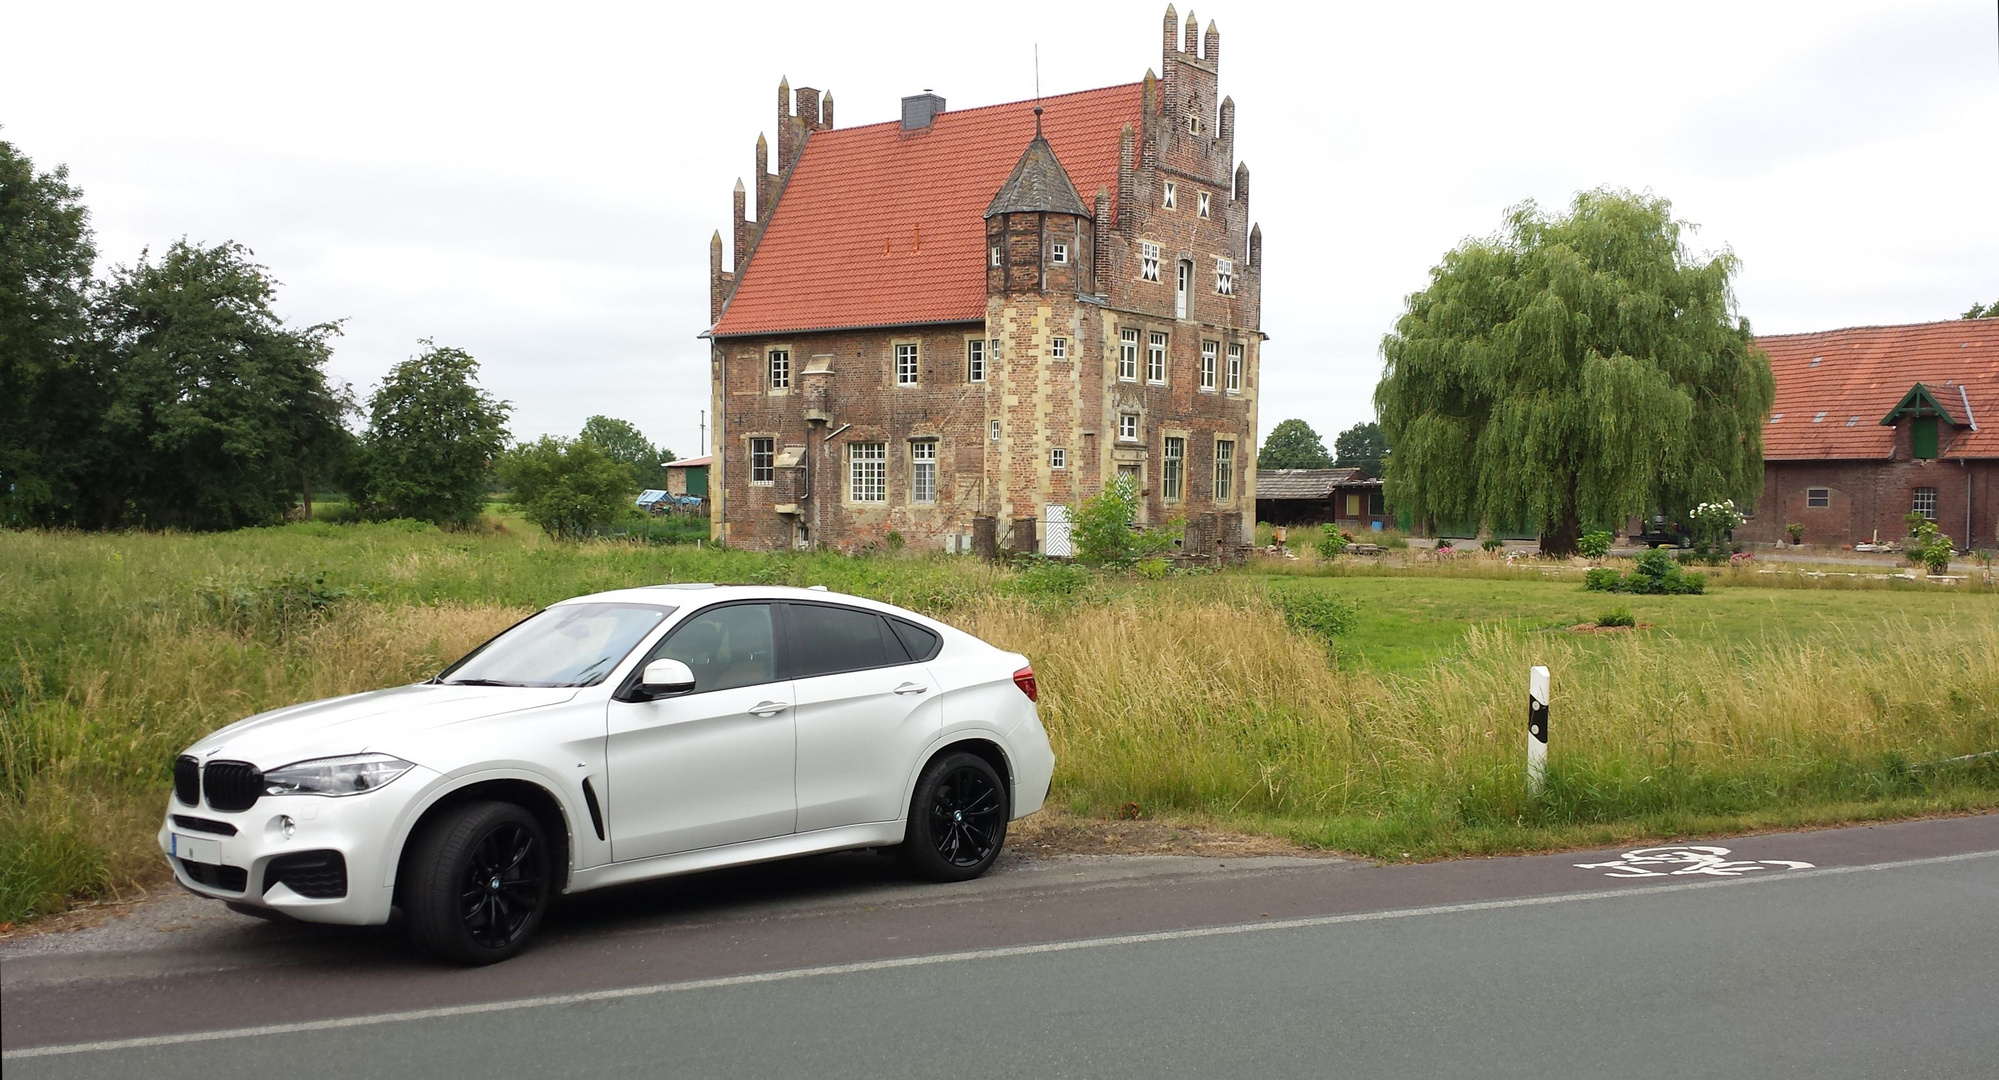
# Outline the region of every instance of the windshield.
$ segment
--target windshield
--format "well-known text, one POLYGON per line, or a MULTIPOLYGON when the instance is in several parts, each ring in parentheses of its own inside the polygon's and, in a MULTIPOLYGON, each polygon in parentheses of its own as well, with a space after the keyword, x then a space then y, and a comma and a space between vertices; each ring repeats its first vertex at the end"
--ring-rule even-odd
POLYGON ((615 603, 562 604, 545 610, 512 627, 441 674, 436 681, 446 684, 538 687, 587 686, 601 682, 636 645, 674 611, 674 607, 615 603))

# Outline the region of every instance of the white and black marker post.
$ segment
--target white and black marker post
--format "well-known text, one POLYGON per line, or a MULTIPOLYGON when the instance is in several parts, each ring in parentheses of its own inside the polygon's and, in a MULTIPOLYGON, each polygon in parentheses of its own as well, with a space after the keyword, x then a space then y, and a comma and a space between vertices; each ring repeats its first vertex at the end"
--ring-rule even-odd
POLYGON ((1548 667, 1536 665, 1530 669, 1529 721, 1527 747, 1527 781, 1529 794, 1539 795, 1544 784, 1548 743, 1548 724, 1550 685, 1550 676, 1548 667))

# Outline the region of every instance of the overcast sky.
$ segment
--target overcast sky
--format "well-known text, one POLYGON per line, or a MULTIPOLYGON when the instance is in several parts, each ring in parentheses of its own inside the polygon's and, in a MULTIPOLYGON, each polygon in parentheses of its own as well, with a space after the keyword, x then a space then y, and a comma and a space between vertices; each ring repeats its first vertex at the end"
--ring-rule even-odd
MULTIPOLYGON (((900 96, 931 87, 959 108, 1032 97, 1036 43, 1045 94, 1132 81, 1158 66, 1162 3, 857 3, 656 5, 39 3, 1 0, 0 132, 44 168, 65 162, 86 196, 106 265, 178 239, 245 242, 283 283, 278 306, 292 321, 346 320, 332 372, 364 393, 424 336, 472 351, 491 391, 515 403, 515 435, 573 434, 593 412, 626 418, 684 457, 699 453, 698 410, 706 407, 707 238, 728 223, 732 183, 750 173, 756 135, 772 133, 778 79, 833 91, 842 127, 894 119, 900 96)), ((1531 198, 1552 209, 1594 185, 1649 189, 1670 199, 1701 248, 1740 256, 1739 305, 1759 333, 1943 319, 1999 297, 1999 34, 1993 0, 1928 3, 1232 3, 1195 9, 1222 31, 1222 87, 1238 102, 1238 152, 1255 173, 1253 215, 1265 232, 1263 430, 1298 415, 1326 436, 1370 416, 1381 338, 1447 248, 1496 230, 1507 207, 1531 198)))

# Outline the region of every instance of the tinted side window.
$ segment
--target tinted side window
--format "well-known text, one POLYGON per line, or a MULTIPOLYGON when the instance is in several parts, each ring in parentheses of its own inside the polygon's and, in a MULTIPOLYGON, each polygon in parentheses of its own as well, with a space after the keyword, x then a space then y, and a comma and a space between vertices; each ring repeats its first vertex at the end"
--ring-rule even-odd
POLYGON ((674 630, 650 659, 677 659, 688 665, 696 677, 696 693, 771 682, 775 677, 773 621, 770 604, 735 604, 697 613, 674 630))
POLYGON ((912 659, 916 661, 927 661, 933 657, 940 647, 941 639, 939 635, 928 629, 897 619, 889 619, 890 625, 912 659))
MULTIPOLYGON (((793 603, 789 608, 792 630, 792 678, 801 678, 882 666, 891 662, 884 640, 884 619, 874 613, 839 607, 793 603)), ((896 656, 892 662, 905 662, 901 656, 896 656)))

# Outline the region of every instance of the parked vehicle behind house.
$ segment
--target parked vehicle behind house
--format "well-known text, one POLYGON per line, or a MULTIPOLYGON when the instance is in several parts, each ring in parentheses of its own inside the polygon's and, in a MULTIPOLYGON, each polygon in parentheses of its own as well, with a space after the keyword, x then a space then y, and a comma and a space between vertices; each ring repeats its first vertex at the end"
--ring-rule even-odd
POLYGON ((477 965, 507 958, 524 946, 556 895, 669 875, 841 849, 891 848, 912 876, 942 882, 979 876, 997 859, 1009 821, 1039 810, 1049 786, 1054 759, 1037 714, 1035 677, 1027 661, 953 628, 889 605, 814 589, 669 584, 564 600, 517 624, 424 683, 288 707, 252 717, 207 736, 175 761, 175 789, 158 839, 181 885, 240 911, 328 923, 381 924, 400 908, 415 946, 437 957, 477 965))

